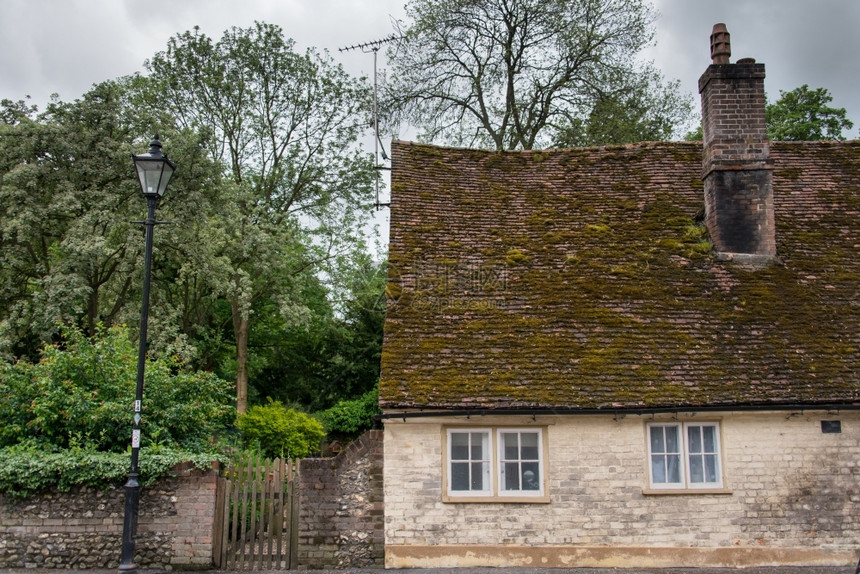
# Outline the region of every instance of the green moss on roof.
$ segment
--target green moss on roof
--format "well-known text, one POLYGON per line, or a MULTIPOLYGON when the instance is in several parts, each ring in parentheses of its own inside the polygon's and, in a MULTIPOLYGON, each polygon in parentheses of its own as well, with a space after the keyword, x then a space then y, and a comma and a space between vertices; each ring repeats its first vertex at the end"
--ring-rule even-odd
POLYGON ((386 318, 380 400, 387 408, 460 406, 602 408, 852 402, 860 399, 857 365, 860 354, 860 208, 860 144, 850 142, 838 144, 772 144, 779 264, 759 270, 713 260, 707 231, 696 219, 702 210, 701 145, 693 143, 646 144, 605 149, 497 153, 407 144, 394 145, 390 263, 399 267, 398 284, 403 291, 386 318))

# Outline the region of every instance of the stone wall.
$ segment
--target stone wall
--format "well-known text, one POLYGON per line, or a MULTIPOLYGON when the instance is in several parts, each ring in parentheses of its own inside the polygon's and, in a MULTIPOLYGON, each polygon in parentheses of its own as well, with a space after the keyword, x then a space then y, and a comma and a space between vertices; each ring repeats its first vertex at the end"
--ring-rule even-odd
MULTIPOLYGON (((103 490, 80 487, 68 492, 51 491, 22 500, 16 500, 0 495, 0 568, 116 568, 119 563, 124 510, 125 493, 122 487, 103 490)), ((137 566, 148 568, 208 568, 211 563, 217 469, 206 471, 192 470, 186 463, 174 469, 174 477, 161 480, 152 486, 143 488, 141 494, 135 562, 137 566)))
MULTIPOLYGON (((801 565, 856 565, 860 520, 860 412, 678 413, 677 420, 720 422, 725 488, 712 492, 663 493, 649 490, 646 427, 652 416, 484 416, 436 418, 390 419, 385 422, 385 522, 387 567, 522 566, 590 567, 690 567, 706 564, 729 567, 774 564, 801 565), (443 433, 447 425, 538 427, 545 429, 549 502, 443 502, 443 433), (839 419, 842 433, 823 434, 821 420, 839 419)), ((673 415, 656 415, 655 420, 674 421, 673 415)))
POLYGON ((299 512, 298 561, 300 568, 313 569, 371 567, 382 567, 384 555, 383 468, 383 434, 381 430, 370 430, 334 458, 301 460, 299 464, 299 512))

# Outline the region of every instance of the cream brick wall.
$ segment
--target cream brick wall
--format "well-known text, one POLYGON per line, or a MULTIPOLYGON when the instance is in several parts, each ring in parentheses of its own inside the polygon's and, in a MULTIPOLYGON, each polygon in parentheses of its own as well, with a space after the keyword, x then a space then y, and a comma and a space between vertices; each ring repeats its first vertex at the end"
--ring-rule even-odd
POLYGON ((698 413, 691 421, 720 420, 727 494, 647 494, 647 449, 644 427, 652 416, 613 416, 523 417, 489 417, 387 420, 385 427, 385 546, 458 545, 530 547, 534 546, 740 548, 812 549, 855 553, 860 535, 860 413, 775 412, 771 413, 698 413), (548 451, 549 504, 442 503, 442 435, 445 424, 486 426, 545 425, 548 451), (842 434, 822 434, 820 420, 842 420, 842 434))

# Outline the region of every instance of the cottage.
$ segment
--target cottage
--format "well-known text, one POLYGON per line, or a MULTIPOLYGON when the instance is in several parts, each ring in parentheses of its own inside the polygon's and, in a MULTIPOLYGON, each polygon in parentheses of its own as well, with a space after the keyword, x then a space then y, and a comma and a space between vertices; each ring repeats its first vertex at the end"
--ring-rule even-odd
POLYGON ((768 142, 765 133, 764 65, 748 59, 730 63, 725 27, 714 27, 711 64, 701 78, 704 143, 647 143, 615 147, 499 153, 394 142, 388 296, 380 391, 384 422, 386 567, 468 566, 645 566, 844 565, 856 563, 860 525, 860 142, 768 142))

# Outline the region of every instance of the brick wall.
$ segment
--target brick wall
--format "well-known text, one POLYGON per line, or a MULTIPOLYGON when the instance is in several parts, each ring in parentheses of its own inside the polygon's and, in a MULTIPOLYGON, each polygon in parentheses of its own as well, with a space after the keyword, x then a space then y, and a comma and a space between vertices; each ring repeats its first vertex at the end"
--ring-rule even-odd
MULTIPOLYGON (((119 564, 125 497, 124 488, 105 489, 75 488, 68 493, 53 491, 18 501, 0 495, 0 568, 116 568, 119 564)), ((181 465, 174 469, 175 476, 142 489, 135 559, 136 566, 148 568, 205 568, 211 566, 212 538, 217 470, 202 471, 190 469, 188 465, 181 465)))
POLYGON ((772 163, 766 132, 766 99, 764 86, 765 66, 750 60, 742 63, 711 65, 698 81, 702 105, 703 149, 703 171, 706 223, 716 250, 723 252, 774 256, 776 252, 772 173, 772 163))
POLYGON ((301 568, 314 569, 368 567, 382 566, 384 549, 383 518, 383 434, 381 430, 370 430, 334 458, 301 460, 299 464, 299 513, 298 562, 301 568))
POLYGON ((749 63, 710 65, 699 80, 699 89, 701 96, 705 173, 715 168, 765 168, 769 155, 769 143, 766 136, 766 99, 764 83, 765 75, 765 64, 749 63))
POLYGON ((442 503, 442 435, 445 419, 387 420, 385 432, 386 567, 515 566, 589 566, 620 567, 720 565, 733 567, 760 564, 856 564, 860 530, 860 413, 789 413, 713 414, 698 413, 692 421, 717 420, 721 423, 726 492, 719 494, 649 494, 647 486, 647 449, 645 425, 652 417, 628 416, 532 417, 449 419, 450 424, 546 426, 550 504, 442 503), (820 420, 830 418, 842 420, 842 434, 822 434, 820 420))

